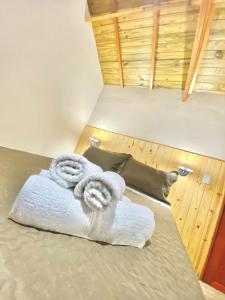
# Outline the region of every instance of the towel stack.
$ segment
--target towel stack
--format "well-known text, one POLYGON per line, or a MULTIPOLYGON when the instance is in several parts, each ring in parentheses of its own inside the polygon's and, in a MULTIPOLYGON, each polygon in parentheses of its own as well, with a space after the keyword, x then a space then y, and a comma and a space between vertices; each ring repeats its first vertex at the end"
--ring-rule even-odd
POLYGON ((147 208, 132 202, 127 198, 123 194, 125 190, 125 183, 123 179, 119 174, 112 172, 105 172, 98 166, 90 162, 83 156, 76 154, 64 154, 53 160, 48 171, 44 170, 38 175, 31 176, 26 182, 19 193, 9 215, 10 218, 19 223, 42 229, 68 234, 115 245, 129 245, 142 248, 147 240, 152 236, 155 227, 154 216, 151 210, 147 208))

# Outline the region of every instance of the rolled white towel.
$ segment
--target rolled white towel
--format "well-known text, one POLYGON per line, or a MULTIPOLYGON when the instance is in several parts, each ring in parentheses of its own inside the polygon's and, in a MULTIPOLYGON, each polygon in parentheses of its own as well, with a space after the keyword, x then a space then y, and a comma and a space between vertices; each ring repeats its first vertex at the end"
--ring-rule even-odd
POLYGON ((118 174, 114 172, 107 171, 102 173, 91 175, 84 178, 75 186, 74 193, 75 197, 81 198, 88 207, 93 210, 103 210, 114 202, 120 201, 125 190, 125 182, 123 178, 118 174))
POLYGON ((128 245, 142 248, 147 240, 151 237, 155 227, 155 223, 153 214, 150 209, 132 202, 123 195, 121 201, 117 202, 117 205, 109 206, 104 210, 100 211, 94 211, 85 206, 83 202, 79 199, 74 197, 73 190, 64 188, 52 181, 48 176, 34 175, 29 178, 24 185, 18 195, 8 217, 19 223, 42 229, 82 237, 87 239, 100 241, 116 245, 128 245))
POLYGON ((52 161, 49 170, 51 178, 57 183, 63 187, 68 188, 75 186, 80 180, 87 176, 94 174, 103 172, 101 168, 87 160, 86 158, 78 154, 70 153, 69 154, 65 154, 61 155, 52 161))
POLYGON ((43 169, 42 169, 39 174, 40 176, 47 177, 51 179, 50 173, 49 170, 43 169))
POLYGON ((111 238, 110 243, 114 245, 131 245, 139 248, 143 248, 146 242, 151 239, 155 229, 155 222, 154 215, 151 209, 142 205, 134 203, 127 197, 123 196, 122 200, 118 202, 115 212, 113 223, 111 230, 111 238))
POLYGON ((73 190, 62 187, 48 177, 46 172, 41 172, 41 175, 33 175, 27 180, 17 196, 9 215, 10 218, 19 223, 46 230, 68 234, 88 238, 90 227, 90 221, 88 215, 83 212, 83 207, 81 201, 78 199, 74 199, 73 190))

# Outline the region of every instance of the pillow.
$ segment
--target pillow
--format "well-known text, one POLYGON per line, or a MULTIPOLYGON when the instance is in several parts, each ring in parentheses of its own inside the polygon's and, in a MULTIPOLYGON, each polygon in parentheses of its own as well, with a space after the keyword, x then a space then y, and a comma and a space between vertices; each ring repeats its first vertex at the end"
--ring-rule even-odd
POLYGON ((170 186, 176 181, 178 176, 178 172, 174 171, 169 173, 150 167, 139 162, 132 158, 130 158, 126 163, 120 174, 124 178, 127 185, 136 189, 137 190, 153 197, 168 204, 167 197, 169 193, 170 186))
POLYGON ((131 157, 133 157, 129 154, 122 153, 118 153, 107 151, 99 148, 93 147, 91 147, 87 149, 83 155, 86 158, 93 163, 99 165, 105 171, 110 171, 119 172, 121 168, 127 160, 131 157))

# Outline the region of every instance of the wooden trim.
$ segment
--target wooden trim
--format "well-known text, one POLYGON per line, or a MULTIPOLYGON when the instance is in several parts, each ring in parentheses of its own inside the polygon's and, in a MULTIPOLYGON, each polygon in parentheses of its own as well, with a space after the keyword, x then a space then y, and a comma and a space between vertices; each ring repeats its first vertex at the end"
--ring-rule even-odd
POLYGON ((153 20, 152 39, 152 48, 151 63, 150 82, 150 89, 153 89, 154 83, 155 74, 156 66, 156 60, 158 41, 159 23, 160 11, 158 3, 157 3, 158 1, 156 0, 155 3, 153 10, 153 20))
POLYGON ((210 24, 212 19, 213 13, 213 9, 212 0, 202 0, 200 6, 199 14, 197 24, 192 52, 189 68, 185 85, 185 87, 182 100, 186 101, 190 93, 191 94, 192 93, 193 89, 197 76, 200 66, 201 61, 206 45, 208 38, 210 28, 210 24))
POLYGON ((225 193, 223 196, 223 205, 221 207, 220 214, 219 212, 218 218, 216 224, 215 230, 213 235, 210 247, 208 251, 208 252, 204 265, 202 269, 199 277, 201 278, 199 279, 202 279, 204 275, 207 265, 208 264, 211 253, 216 237, 219 227, 222 217, 224 209, 225 209, 225 193))
MULTIPOLYGON (((152 3, 151 5, 147 5, 133 8, 121 10, 116 12, 112 12, 100 15, 97 15, 89 16, 85 18, 86 22, 94 22, 103 20, 111 18, 117 18, 126 15, 140 12, 154 8, 153 7, 152 3)), ((160 7, 170 7, 187 4, 188 3, 187 2, 187 0, 181 0, 179 1, 166 3, 162 3, 161 2, 160 7)), ((199 0, 192 0, 191 3, 188 4, 189 5, 192 7, 199 7, 199 0)))
POLYGON ((120 75, 120 82, 122 87, 124 87, 124 81, 123 70, 122 57, 121 46, 120 41, 119 28, 118 18, 115 18, 113 19, 115 31, 115 39, 116 45, 118 56, 119 71, 120 75))

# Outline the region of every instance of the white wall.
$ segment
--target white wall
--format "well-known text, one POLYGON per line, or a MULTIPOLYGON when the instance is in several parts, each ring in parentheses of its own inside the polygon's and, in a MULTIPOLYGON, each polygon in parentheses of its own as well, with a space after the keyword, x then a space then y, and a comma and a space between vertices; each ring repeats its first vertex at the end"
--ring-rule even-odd
POLYGON ((155 142, 202 154, 222 159, 225 159, 225 95, 201 93, 194 93, 186 103, 181 101, 181 92, 176 90, 160 89, 151 90, 131 87, 124 88, 113 86, 106 86, 103 91, 92 115, 89 121, 90 125, 111 131, 145 139, 155 142))
POLYGON ((62 152, 72 151, 83 127, 87 122, 94 107, 103 85, 92 29, 90 24, 85 23, 84 19, 86 4, 86 0, 47 0, 0 0, 0 140, 0 145, 7 147, 50 156, 54 156, 62 152))

